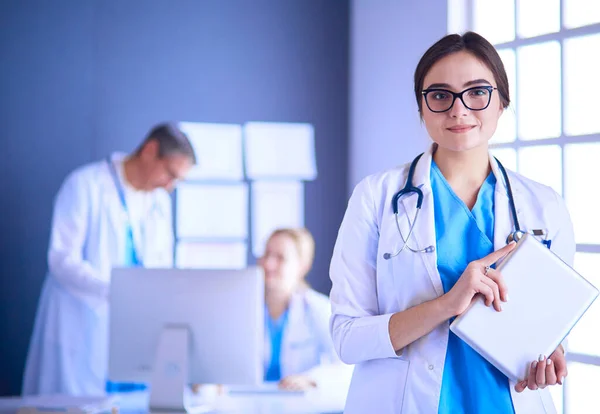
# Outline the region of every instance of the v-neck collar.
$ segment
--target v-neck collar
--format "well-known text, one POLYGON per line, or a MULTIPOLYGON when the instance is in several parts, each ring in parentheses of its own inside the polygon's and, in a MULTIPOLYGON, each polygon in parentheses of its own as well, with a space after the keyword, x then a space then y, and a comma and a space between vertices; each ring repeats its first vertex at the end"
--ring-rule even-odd
POLYGON ((441 183, 446 187, 448 191, 455 200, 464 208, 468 215, 474 218, 473 212, 482 206, 480 206, 482 202, 482 194, 486 186, 495 186, 495 177, 492 170, 488 175, 482 184, 478 192, 475 204, 474 204, 472 209, 469 209, 465 202, 457 195, 433 159, 432 158, 431 165, 431 171, 439 178, 441 183))

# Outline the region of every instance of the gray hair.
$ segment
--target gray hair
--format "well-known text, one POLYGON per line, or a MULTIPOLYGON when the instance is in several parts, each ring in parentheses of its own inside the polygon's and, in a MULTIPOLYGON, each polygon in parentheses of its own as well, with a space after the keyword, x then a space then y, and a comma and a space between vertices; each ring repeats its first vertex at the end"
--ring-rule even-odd
POLYGON ((185 133, 181 131, 177 125, 172 123, 161 123, 163 124, 156 125, 148 134, 136 151, 136 155, 139 155, 147 143, 154 140, 158 142, 158 154, 161 158, 173 155, 183 155, 188 157, 193 164, 197 164, 197 159, 189 139, 185 133))

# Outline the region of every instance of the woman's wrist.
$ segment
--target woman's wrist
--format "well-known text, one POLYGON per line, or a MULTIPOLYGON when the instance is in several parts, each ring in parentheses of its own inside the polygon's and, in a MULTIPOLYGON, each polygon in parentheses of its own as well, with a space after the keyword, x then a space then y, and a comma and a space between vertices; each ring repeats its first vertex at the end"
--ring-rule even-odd
POLYGON ((444 320, 447 320, 457 315, 457 313, 453 310, 447 293, 439 297, 434 300, 438 309, 440 314, 443 316, 444 320))

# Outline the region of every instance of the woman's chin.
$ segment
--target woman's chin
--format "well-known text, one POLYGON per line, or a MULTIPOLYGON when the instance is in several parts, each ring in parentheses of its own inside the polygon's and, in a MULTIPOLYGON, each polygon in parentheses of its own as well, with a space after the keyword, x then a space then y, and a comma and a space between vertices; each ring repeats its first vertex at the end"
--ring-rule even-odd
POLYGON ((265 284, 265 289, 270 290, 280 290, 281 288, 281 281, 275 276, 265 276, 264 282, 265 284))
POLYGON ((441 139, 436 141, 438 146, 448 151, 457 152, 463 152, 472 150, 478 148, 487 143, 487 140, 484 140, 477 136, 467 136, 460 134, 462 135, 450 136, 445 136, 441 139))

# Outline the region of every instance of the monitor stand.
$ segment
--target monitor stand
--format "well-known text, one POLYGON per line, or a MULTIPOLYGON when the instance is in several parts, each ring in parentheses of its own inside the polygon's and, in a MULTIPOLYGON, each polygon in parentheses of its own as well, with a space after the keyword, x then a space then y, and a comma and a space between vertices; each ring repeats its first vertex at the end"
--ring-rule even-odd
POLYGON ((160 335, 151 379, 150 388, 150 396, 149 405, 150 411, 168 411, 183 412, 187 411, 184 399, 184 392, 188 378, 189 358, 189 334, 188 327, 184 325, 166 325, 163 329, 160 335))
POLYGON ((150 412, 186 412, 190 414, 214 411, 212 404, 203 404, 195 398, 193 405, 186 396, 186 390, 188 386, 188 379, 190 343, 190 333, 187 325, 168 324, 163 328, 159 340, 151 380, 149 406, 150 412))

